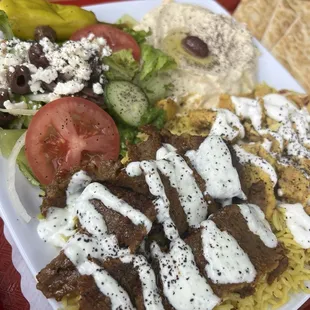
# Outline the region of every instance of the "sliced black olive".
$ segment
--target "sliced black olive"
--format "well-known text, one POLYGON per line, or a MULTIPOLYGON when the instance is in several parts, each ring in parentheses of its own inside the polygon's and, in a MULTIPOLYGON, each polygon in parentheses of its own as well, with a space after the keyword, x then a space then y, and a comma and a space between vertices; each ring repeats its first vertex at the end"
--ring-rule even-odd
POLYGON ((7 89, 0 89, 0 108, 5 108, 3 104, 5 101, 10 100, 9 93, 7 89))
POLYGON ((195 36, 188 36, 182 40, 182 45, 185 50, 189 53, 196 57, 202 58, 206 58, 209 54, 209 52, 208 45, 203 41, 199 38, 195 36))
POLYGON ((56 83, 54 82, 52 82, 48 84, 49 83, 42 82, 42 87, 45 91, 49 92, 53 92, 56 86, 56 83))
POLYGON ((12 93, 14 93, 22 95, 29 93, 30 91, 29 81, 31 80, 31 76, 30 71, 28 67, 21 65, 20 67, 19 65, 14 67, 14 71, 12 73, 9 69, 7 76, 8 83, 10 88, 11 88, 12 93))
POLYGON ((41 45, 37 43, 34 43, 30 48, 28 52, 29 61, 38 68, 40 67, 45 68, 49 66, 49 62, 45 56, 43 49, 41 45))
POLYGON ((34 36, 36 41, 38 42, 45 37, 47 37, 51 42, 55 42, 56 40, 57 39, 55 30, 53 29, 49 26, 39 26, 35 28, 34 36))
POLYGON ((94 93, 92 89, 93 88, 88 87, 84 87, 82 91, 80 92, 80 96, 91 101, 95 103, 99 106, 103 108, 106 108, 103 95, 99 95, 94 93))
POLYGON ((94 57, 89 60, 90 66, 92 72, 90 78, 90 82, 93 83, 98 82, 102 71, 100 61, 99 63, 99 59, 96 55, 96 57, 94 57))
MULTIPOLYGON (((9 124, 16 118, 16 116, 6 113, 0 112, 0 127, 4 128, 8 128, 9 124)), ((9 93, 7 89, 0 89, 0 108, 5 108, 4 106, 4 102, 10 99, 9 97, 9 93)))

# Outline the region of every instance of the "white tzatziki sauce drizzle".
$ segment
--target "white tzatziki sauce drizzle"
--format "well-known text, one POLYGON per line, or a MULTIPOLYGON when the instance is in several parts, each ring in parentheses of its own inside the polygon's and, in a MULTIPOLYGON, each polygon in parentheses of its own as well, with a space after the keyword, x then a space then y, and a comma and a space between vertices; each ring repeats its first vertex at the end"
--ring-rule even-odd
POLYGON ((109 273, 94 263, 89 261, 85 261, 84 263, 77 267, 80 274, 85 275, 91 275, 94 279, 97 286, 102 293, 106 296, 110 298, 111 304, 111 310, 135 310, 135 308, 132 304, 127 292, 123 289, 113 277, 109 275, 109 273))
POLYGON ((156 283, 156 279, 155 274, 153 270, 149 264, 144 256, 140 255, 136 256, 132 255, 128 255, 119 258, 124 264, 132 263, 134 267, 137 271, 142 285, 142 289, 144 304, 146 310, 164 310, 161 297, 158 290, 156 283))
POLYGON ((275 170, 266 160, 251 153, 246 152, 243 148, 237 145, 234 145, 233 147, 235 151, 240 163, 244 165, 245 164, 251 164, 260 168, 267 174, 268 174, 274 186, 277 184, 278 179, 277 174, 275 170))
POLYGON ((297 203, 295 204, 280 204, 279 207, 283 208, 287 211, 285 211, 287 227, 288 227, 293 236, 295 241, 304 249, 310 249, 310 216, 306 213, 302 204, 297 203))
POLYGON ((157 161, 156 162, 158 168, 162 174, 169 178, 171 186, 177 189, 180 203, 186 213, 188 224, 193 227, 199 227, 200 223, 207 217, 208 207, 203 195, 198 186, 193 175, 193 172, 182 157, 176 153, 176 149, 170 145, 166 144, 158 150, 156 156, 157 161))
POLYGON ((213 293, 212 289, 207 282, 205 278, 201 276, 195 262, 194 256, 191 249, 180 237, 171 242, 169 253, 162 253, 156 242, 152 244, 152 255, 158 259, 160 267, 160 274, 163 285, 163 290, 165 295, 173 307, 178 310, 212 310, 221 300, 213 293))
POLYGON ((241 283, 245 282, 249 283, 253 282, 256 276, 256 271, 248 256, 233 237, 225 231, 221 231, 212 220, 207 220, 201 223, 202 230, 201 234, 203 247, 203 253, 207 262, 205 269, 208 276, 214 283, 221 284, 241 283))
POLYGON ((258 100, 247 98, 231 96, 231 100, 235 108, 235 110, 237 115, 247 119, 250 119, 255 130, 257 130, 257 131, 261 129, 262 117, 262 108, 258 100))
POLYGON ((263 211, 257 206, 253 204, 239 204, 240 212, 246 221, 249 229, 254 234, 259 236, 261 240, 267 247, 271 248, 275 248, 278 243, 276 236, 274 235, 268 222, 265 218, 263 211))
MULTIPOLYGON (((76 267, 81 275, 91 275, 94 279, 100 291, 111 299, 111 303, 112 309, 134 309, 129 297, 125 290, 104 270, 94 263, 88 260, 89 256, 101 260, 108 257, 114 258, 130 254, 129 249, 120 249, 118 243, 117 236, 108 234, 107 227, 103 217, 96 209, 90 201, 94 199, 100 200, 105 206, 119 213, 128 218, 136 225, 144 225, 148 233, 151 229, 152 223, 144 214, 113 194, 103 185, 99 183, 90 183, 91 180, 84 171, 79 171, 73 175, 67 190, 67 207, 62 209, 58 208, 49 208, 46 219, 41 221, 38 228, 38 232, 41 237, 54 244, 62 246, 65 254, 76 267), (77 217, 81 225, 91 235, 80 233, 75 233, 75 218, 77 217), (54 241, 56 235, 72 236, 69 240, 60 244, 58 240, 54 241)), ((161 310, 160 305, 157 308, 150 305, 145 305, 146 309, 155 310, 161 310)), ((146 267, 141 265, 142 269, 146 267)), ((144 279, 146 284, 147 279, 144 279)))
POLYGON ((176 153, 176 149, 172 146, 168 144, 164 144, 157 152, 156 156, 156 160, 151 161, 133 162, 126 167, 126 173, 132 177, 141 175, 143 172, 151 194, 157 197, 154 202, 159 222, 163 224, 166 235, 171 240, 175 239, 178 236, 175 225, 171 219, 169 211, 170 203, 166 195, 164 186, 160 177, 159 170, 164 176, 169 177, 170 185, 176 189, 178 193, 180 203, 183 208, 187 218, 188 224, 193 227, 199 227, 200 222, 206 218, 208 210, 207 204, 197 184, 193 175, 193 172, 182 157, 176 153))
POLYGON ((211 128, 210 135, 219 136, 228 140, 231 141, 237 138, 238 137, 240 138, 244 138, 245 134, 245 132, 244 128, 239 119, 235 114, 230 111, 226 109, 212 109, 217 112, 216 118, 214 123, 211 128))
POLYGON ((229 150, 222 138, 215 136, 208 136, 200 146, 197 151, 192 150, 187 152, 186 155, 188 157, 198 173, 202 177, 206 183, 206 192, 212 197, 223 201, 232 199, 234 197, 238 197, 242 199, 246 198, 242 190, 238 174, 232 163, 232 158, 229 150))

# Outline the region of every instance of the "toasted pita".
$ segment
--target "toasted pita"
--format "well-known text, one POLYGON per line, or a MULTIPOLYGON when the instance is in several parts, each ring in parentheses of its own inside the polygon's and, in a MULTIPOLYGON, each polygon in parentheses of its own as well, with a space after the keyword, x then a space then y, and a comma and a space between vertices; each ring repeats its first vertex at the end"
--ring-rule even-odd
POLYGON ((308 0, 287 0, 288 3, 293 10, 295 10, 296 13, 300 15, 310 16, 310 1, 308 0))
POLYGON ((307 23, 303 16, 299 16, 296 20, 287 31, 283 37, 277 43, 272 50, 273 55, 280 61, 301 84, 305 88, 307 92, 310 92, 310 78, 309 80, 310 72, 310 23, 307 23))
POLYGON ((274 11, 269 23, 262 38, 262 42, 268 49, 272 49, 272 48, 280 39, 285 33, 291 25, 297 18, 297 13, 291 7, 286 0, 280 0, 274 11))
POLYGON ((248 28, 255 37, 260 40, 262 37, 269 22, 275 8, 277 4, 278 0, 242 0, 235 11, 234 16, 239 22, 247 23, 248 28))

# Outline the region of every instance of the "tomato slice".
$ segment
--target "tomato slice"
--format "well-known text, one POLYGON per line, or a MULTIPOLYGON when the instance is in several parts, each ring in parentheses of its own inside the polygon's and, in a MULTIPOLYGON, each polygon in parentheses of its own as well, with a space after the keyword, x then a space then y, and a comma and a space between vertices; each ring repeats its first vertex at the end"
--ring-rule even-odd
POLYGON ((77 31, 72 35, 70 39, 75 41, 79 40, 84 37, 88 37, 89 34, 92 33, 96 36, 105 38, 108 44, 111 48, 113 52, 115 52, 124 49, 131 49, 133 56, 135 60, 139 61, 141 54, 139 45, 133 37, 127 33, 115 27, 109 25, 101 24, 91 25, 81 29, 77 31))
POLYGON ((25 149, 27 158, 30 166, 34 174, 41 183, 46 185, 51 183, 55 175, 57 170, 69 170, 74 167, 78 167, 83 159, 90 156, 99 154, 106 160, 115 160, 118 158, 120 149, 120 139, 118 130, 114 121, 109 114, 108 114, 94 103, 85 99, 77 97, 65 97, 51 102, 42 107, 34 116, 27 131, 25 149))

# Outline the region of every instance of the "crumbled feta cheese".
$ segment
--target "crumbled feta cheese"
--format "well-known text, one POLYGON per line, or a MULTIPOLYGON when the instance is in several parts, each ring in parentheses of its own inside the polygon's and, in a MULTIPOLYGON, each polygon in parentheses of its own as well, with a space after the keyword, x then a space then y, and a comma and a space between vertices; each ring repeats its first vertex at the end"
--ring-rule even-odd
MULTIPOLYGON (((31 79, 29 82, 30 90, 36 95, 45 92, 42 86, 42 82, 49 84, 61 76, 62 81, 57 83, 53 95, 57 97, 61 95, 72 95, 81 91, 91 78, 93 71, 93 66, 94 62, 102 63, 102 58, 111 55, 112 51, 104 38, 97 38, 92 32, 87 38, 83 38, 78 41, 67 41, 61 45, 52 42, 47 38, 41 39, 39 43, 42 47, 45 56, 49 62, 49 67, 45 68, 38 68, 29 62, 28 52, 30 47, 32 46, 32 42, 24 42, 15 38, 5 42, 0 42, 0 87, 7 88, 7 71, 14 72, 16 65, 23 65, 29 68, 31 75, 31 79)), ((103 90, 101 85, 93 85, 94 93, 102 94, 103 90)), ((104 65, 95 67, 101 74, 110 68, 104 65)), ((105 81, 103 76, 100 80, 105 81)))
POLYGON ((103 94, 103 89, 101 84, 99 83, 94 83, 93 85, 93 89, 94 93, 99 95, 103 94))
POLYGON ((54 93, 60 95, 69 95, 74 94, 79 92, 84 88, 84 84, 79 83, 81 82, 73 81, 69 81, 67 82, 63 82, 65 83, 60 82, 57 84, 54 90, 54 93))
POLYGON ((58 73, 57 72, 54 68, 50 67, 44 69, 40 67, 35 73, 31 75, 32 82, 33 81, 42 81, 48 84, 52 82, 58 77, 58 73))
POLYGON ((109 66, 107 65, 102 65, 102 70, 104 71, 108 71, 109 70, 109 66))
POLYGON ((6 109, 26 109, 28 108, 27 103, 23 101, 21 102, 13 103, 9 100, 6 100, 3 104, 6 109))

